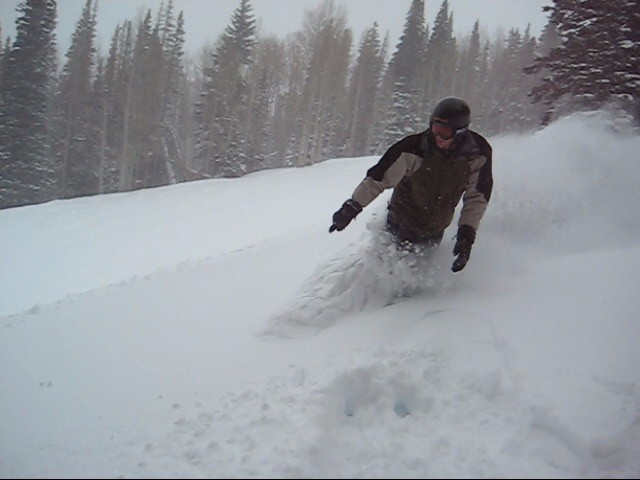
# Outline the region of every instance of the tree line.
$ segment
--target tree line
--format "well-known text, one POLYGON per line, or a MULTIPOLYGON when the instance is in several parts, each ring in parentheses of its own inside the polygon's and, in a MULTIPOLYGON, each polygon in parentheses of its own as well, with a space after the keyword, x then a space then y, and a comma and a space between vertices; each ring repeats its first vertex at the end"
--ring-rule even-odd
POLYGON ((458 38, 453 35, 454 14, 443 0, 432 26, 425 22, 425 0, 410 0, 402 35, 394 48, 375 22, 356 41, 343 8, 328 0, 306 12, 302 28, 283 39, 259 34, 250 0, 240 0, 222 36, 194 59, 185 54, 185 22, 182 12, 175 12, 172 0, 134 21, 126 21, 116 27, 107 52, 99 52, 96 45, 97 0, 86 0, 61 67, 57 64, 56 0, 24 0, 19 6, 15 40, 0 41, 0 208, 37 203, 55 199, 132 190, 206 178, 235 177, 266 168, 309 165, 326 159, 379 154, 404 135, 426 129, 430 109, 445 95, 463 96, 473 108, 473 128, 487 135, 528 131, 568 113, 611 105, 640 123, 638 88, 640 84, 640 11, 637 0, 553 0, 547 26, 538 38, 514 28, 493 38, 483 34, 478 21, 468 35, 458 38))

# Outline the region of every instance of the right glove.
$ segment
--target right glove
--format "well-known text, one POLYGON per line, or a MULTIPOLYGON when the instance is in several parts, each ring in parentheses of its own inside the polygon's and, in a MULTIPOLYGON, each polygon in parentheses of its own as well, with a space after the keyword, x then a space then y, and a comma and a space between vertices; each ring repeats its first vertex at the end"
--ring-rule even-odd
POLYGON ((454 256, 457 256, 452 266, 452 272, 460 272, 466 265, 469 259, 472 246, 475 240, 476 234, 475 229, 467 225, 461 225, 458 230, 457 237, 456 235, 457 240, 453 252, 454 256))
POLYGON ((351 199, 345 201, 339 210, 333 214, 333 222, 328 232, 331 233, 336 230, 341 231, 346 228, 351 221, 362 211, 363 207, 357 202, 351 199))

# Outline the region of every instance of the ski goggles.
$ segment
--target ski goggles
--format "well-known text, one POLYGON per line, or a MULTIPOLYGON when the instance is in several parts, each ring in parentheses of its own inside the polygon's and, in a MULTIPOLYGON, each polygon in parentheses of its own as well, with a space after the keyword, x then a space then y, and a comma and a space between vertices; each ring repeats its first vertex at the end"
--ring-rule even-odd
POLYGON ((444 140, 448 140, 452 139, 455 135, 455 130, 448 126, 437 123, 433 123, 431 129, 434 135, 435 136, 440 138, 444 140))

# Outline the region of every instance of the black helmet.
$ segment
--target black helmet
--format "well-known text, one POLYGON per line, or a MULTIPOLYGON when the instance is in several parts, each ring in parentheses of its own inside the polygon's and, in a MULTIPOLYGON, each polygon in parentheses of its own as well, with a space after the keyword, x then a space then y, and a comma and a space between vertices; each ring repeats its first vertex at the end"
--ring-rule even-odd
POLYGON ((431 115, 430 122, 431 127, 435 123, 450 127, 455 131, 467 128, 470 123, 470 108, 466 101, 454 96, 444 98, 438 102, 431 115))

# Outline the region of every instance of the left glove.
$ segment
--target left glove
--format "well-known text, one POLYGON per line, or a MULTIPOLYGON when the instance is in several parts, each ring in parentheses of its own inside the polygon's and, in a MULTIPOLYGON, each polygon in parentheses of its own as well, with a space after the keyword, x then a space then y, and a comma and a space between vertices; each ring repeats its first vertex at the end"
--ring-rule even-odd
POLYGON ((458 232, 456 236, 456 242, 452 253, 457 257, 452 266, 452 272, 460 272, 466 265, 470 257, 470 252, 476 236, 476 232, 473 227, 466 225, 462 225, 458 228, 458 232))
POLYGON ((362 211, 363 207, 357 202, 351 199, 345 201, 339 210, 335 212, 332 218, 333 222, 328 232, 331 233, 336 230, 340 231, 346 228, 351 221, 362 211))

